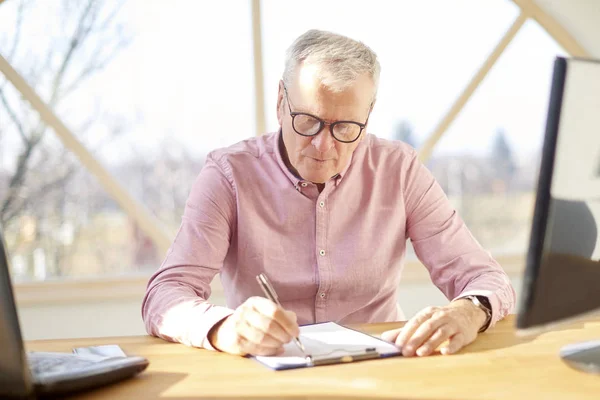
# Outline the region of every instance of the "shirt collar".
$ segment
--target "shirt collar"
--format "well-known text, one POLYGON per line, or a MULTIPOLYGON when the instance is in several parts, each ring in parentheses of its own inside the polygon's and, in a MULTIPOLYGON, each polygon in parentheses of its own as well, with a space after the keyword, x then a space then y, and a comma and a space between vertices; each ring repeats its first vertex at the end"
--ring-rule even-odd
MULTIPOLYGON (((282 132, 281 127, 277 134, 273 136, 273 145, 277 161, 280 167, 288 178, 293 184, 297 189, 301 183, 306 181, 297 176, 289 170, 283 159, 282 150, 283 146, 282 137, 282 132)), ((343 170, 339 173, 334 176, 336 186, 338 185, 346 174, 352 163, 352 161, 357 151, 358 151, 362 144, 363 139, 356 149, 352 155, 350 160, 343 170)))
POLYGON ((281 127, 277 134, 273 135, 273 146, 276 157, 277 162, 281 169, 291 182, 293 183, 294 187, 298 188, 302 180, 290 171, 283 159, 283 156, 281 152, 283 146, 282 142, 280 147, 280 141, 282 141, 282 132, 281 127))

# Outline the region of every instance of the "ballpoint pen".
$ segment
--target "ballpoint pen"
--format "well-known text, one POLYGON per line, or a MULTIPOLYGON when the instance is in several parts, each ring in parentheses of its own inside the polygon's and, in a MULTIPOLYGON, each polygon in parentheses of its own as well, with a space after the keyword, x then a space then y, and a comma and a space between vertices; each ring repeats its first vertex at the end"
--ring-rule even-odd
MULTIPOLYGON (((267 297, 272 301, 281 307, 277 294, 272 286, 270 282, 265 274, 261 273, 256 278, 260 286, 267 297)), ((303 353, 306 354, 305 346, 300 342, 299 337, 294 337, 294 342, 303 353)))

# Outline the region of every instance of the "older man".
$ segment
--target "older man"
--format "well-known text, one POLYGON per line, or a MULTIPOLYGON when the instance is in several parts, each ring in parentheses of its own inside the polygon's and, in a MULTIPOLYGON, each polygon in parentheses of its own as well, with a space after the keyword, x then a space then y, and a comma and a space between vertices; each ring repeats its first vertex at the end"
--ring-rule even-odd
POLYGON ((443 355, 456 352, 512 310, 516 294, 500 266, 472 236, 428 170, 418 160, 416 152, 405 143, 383 140, 365 132, 376 97, 380 67, 375 54, 364 44, 336 34, 312 30, 299 37, 289 49, 276 103, 280 131, 248 140, 210 154, 191 191, 180 228, 162 266, 150 279, 141 311, 149 333, 172 341, 237 354, 271 355, 281 353, 283 346, 299 333, 299 325, 333 320, 343 324, 391 321, 403 318, 396 297, 402 273, 407 241, 410 237, 417 255, 429 271, 434 284, 451 300, 447 306, 427 308, 411 319, 403 329, 384 333, 384 338, 401 346, 404 355, 428 355, 441 345, 443 355), (227 301, 227 308, 209 304, 210 284, 216 273, 220 273, 227 301), (267 274, 279 295, 282 307, 264 298, 254 277, 261 273, 267 274))

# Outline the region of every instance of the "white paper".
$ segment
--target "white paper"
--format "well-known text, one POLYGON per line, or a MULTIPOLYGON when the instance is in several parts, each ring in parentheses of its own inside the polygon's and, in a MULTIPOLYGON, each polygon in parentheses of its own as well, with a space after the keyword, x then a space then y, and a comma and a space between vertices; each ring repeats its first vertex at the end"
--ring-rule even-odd
POLYGON ((94 346, 73 348, 73 353, 80 355, 95 355, 100 356, 103 358, 122 357, 126 357, 126 355, 121 348, 117 345, 101 345, 99 346, 94 346))
POLYGON ((400 350, 394 345, 374 337, 339 325, 333 322, 326 323, 310 325, 300 327, 300 339, 306 350, 306 354, 303 354, 293 341, 284 346, 284 354, 280 356, 257 356, 256 359, 272 368, 277 368, 299 366, 304 366, 308 364, 306 357, 308 355, 315 357, 332 357, 362 353, 369 348, 373 348, 381 355, 397 354, 400 350))
POLYGON ((27 354, 28 359, 33 363, 49 359, 64 360, 68 362, 75 359, 93 362, 103 361, 107 358, 102 356, 92 354, 78 355, 70 353, 60 352, 52 352, 32 351, 28 351, 27 354))
POLYGON ((108 358, 93 354, 78 355, 76 354, 56 352, 28 352, 27 355, 29 365, 37 380, 47 378, 51 376, 63 374, 71 372, 75 370, 89 369, 108 358))

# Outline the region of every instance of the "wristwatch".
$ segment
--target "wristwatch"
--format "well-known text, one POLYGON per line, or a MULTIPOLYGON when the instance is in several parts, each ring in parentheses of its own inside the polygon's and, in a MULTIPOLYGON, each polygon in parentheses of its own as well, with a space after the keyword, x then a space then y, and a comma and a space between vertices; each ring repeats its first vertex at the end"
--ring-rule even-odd
POLYGON ((484 323, 480 329, 479 329, 478 333, 485 331, 489 326, 491 322, 492 317, 492 313, 491 306, 487 297, 483 296, 470 295, 466 296, 460 298, 462 299, 466 299, 470 300, 473 304, 483 311, 484 311, 486 315, 486 319, 484 323))

